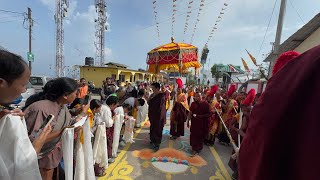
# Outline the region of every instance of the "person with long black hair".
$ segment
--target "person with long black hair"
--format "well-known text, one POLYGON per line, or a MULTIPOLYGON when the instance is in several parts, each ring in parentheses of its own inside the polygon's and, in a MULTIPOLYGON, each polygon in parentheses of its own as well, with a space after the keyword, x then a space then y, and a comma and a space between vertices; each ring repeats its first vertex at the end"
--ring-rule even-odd
POLYGON ((36 180, 41 180, 41 177, 37 160, 37 152, 39 152, 48 134, 52 129, 50 125, 47 126, 33 142, 32 144, 28 137, 25 120, 24 121, 22 110, 15 110, 11 111, 7 109, 8 105, 20 96, 24 92, 26 91, 26 85, 28 84, 30 76, 30 71, 25 61, 19 56, 5 50, 0 50, 0 145, 0 179, 3 180, 29 179, 36 180))
POLYGON ((72 127, 72 124, 79 120, 86 115, 87 110, 88 112, 89 105, 83 105, 81 113, 73 120, 66 105, 72 103, 76 97, 77 91, 78 86, 75 80, 70 78, 62 77, 63 78, 58 78, 53 81, 48 89, 44 89, 44 92, 38 94, 39 97, 34 97, 34 102, 31 101, 29 106, 25 110, 25 114, 29 137, 33 141, 36 137, 41 125, 43 121, 48 115, 53 114, 55 117, 52 123, 54 127, 52 132, 47 136, 46 142, 42 148, 40 153, 39 166, 42 177, 45 180, 51 180, 53 176, 54 169, 58 167, 63 155, 61 145, 61 135, 65 128, 72 127))

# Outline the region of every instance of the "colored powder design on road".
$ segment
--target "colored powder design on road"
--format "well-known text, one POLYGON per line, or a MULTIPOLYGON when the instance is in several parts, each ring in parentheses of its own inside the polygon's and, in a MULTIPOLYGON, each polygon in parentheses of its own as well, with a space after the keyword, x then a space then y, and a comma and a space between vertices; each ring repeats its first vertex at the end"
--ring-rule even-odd
POLYGON ((155 158, 157 158, 157 162, 159 162, 159 158, 162 162, 166 161, 169 162, 169 160, 170 158, 172 163, 175 158, 179 163, 179 159, 181 162, 180 164, 185 164, 187 163, 193 166, 200 167, 207 165, 207 163, 203 158, 199 156, 191 157, 187 156, 186 153, 172 148, 163 148, 156 152, 153 152, 153 151, 149 149, 137 150, 132 152, 132 154, 134 157, 138 157, 144 160, 148 160, 152 161, 152 157, 155 162, 155 158))

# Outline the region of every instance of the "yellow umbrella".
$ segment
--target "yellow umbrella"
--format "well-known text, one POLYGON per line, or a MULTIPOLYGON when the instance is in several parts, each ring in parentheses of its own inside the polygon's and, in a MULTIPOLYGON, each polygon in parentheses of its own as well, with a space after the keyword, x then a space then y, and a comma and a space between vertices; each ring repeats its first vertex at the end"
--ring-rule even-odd
POLYGON ((148 67, 149 65, 148 71, 154 73, 159 73, 160 70, 164 70, 168 69, 173 68, 177 69, 180 73, 184 70, 188 69, 188 68, 192 67, 196 68, 196 69, 201 67, 201 65, 198 61, 198 49, 197 47, 190 44, 182 43, 176 43, 174 42, 174 38, 171 38, 172 42, 168 44, 163 45, 153 49, 148 53, 147 61, 148 67))

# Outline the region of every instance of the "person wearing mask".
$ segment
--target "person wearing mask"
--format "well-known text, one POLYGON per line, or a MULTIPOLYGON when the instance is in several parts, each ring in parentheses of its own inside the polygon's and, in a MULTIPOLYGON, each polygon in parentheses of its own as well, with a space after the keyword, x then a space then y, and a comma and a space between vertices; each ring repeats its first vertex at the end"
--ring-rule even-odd
MULTIPOLYGON (((54 125, 53 131, 47 136, 46 141, 39 154, 39 166, 42 178, 45 180, 51 180, 53 176, 54 169, 58 167, 63 155, 61 145, 61 136, 65 128, 73 128, 72 124, 82 119, 86 114, 90 105, 83 105, 81 113, 74 119, 71 118, 71 115, 67 107, 67 104, 71 104, 75 100, 78 86, 76 81, 70 78, 62 77, 63 78, 58 78, 53 81, 49 89, 43 92, 38 94, 38 96, 42 96, 44 97, 34 98, 35 102, 30 102, 30 104, 25 110, 25 115, 28 132, 30 140, 33 141, 37 136, 37 132, 42 130, 41 126, 46 117, 51 114, 55 116, 54 120, 52 122, 53 127, 54 125)), ((76 127, 75 132, 77 132, 81 129, 76 127)))
POLYGON ((0 50, 0 145, 0 180, 15 180, 19 179, 34 180, 42 180, 40 173, 37 158, 37 154, 41 149, 49 133, 51 132, 52 128, 50 124, 46 127, 43 130, 38 137, 34 139, 33 144, 29 139, 25 121, 23 117, 24 114, 18 109, 9 111, 6 107, 23 93, 26 91, 26 85, 28 84, 30 76, 30 71, 24 60, 19 56, 5 50, 0 50))

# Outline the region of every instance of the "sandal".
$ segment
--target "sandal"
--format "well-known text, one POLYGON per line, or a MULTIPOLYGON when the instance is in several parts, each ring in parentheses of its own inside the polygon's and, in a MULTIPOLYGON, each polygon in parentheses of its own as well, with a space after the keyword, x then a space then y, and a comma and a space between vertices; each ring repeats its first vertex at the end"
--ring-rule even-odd
POLYGON ((95 174, 95 176, 100 177, 102 177, 106 175, 106 172, 100 172, 102 173, 95 174))
POLYGON ((191 157, 195 157, 195 156, 199 155, 199 153, 195 151, 192 151, 192 153, 191 157))
POLYGON ((101 167, 100 168, 98 164, 95 164, 94 167, 95 176, 100 177, 102 177, 106 175, 105 168, 101 167))

